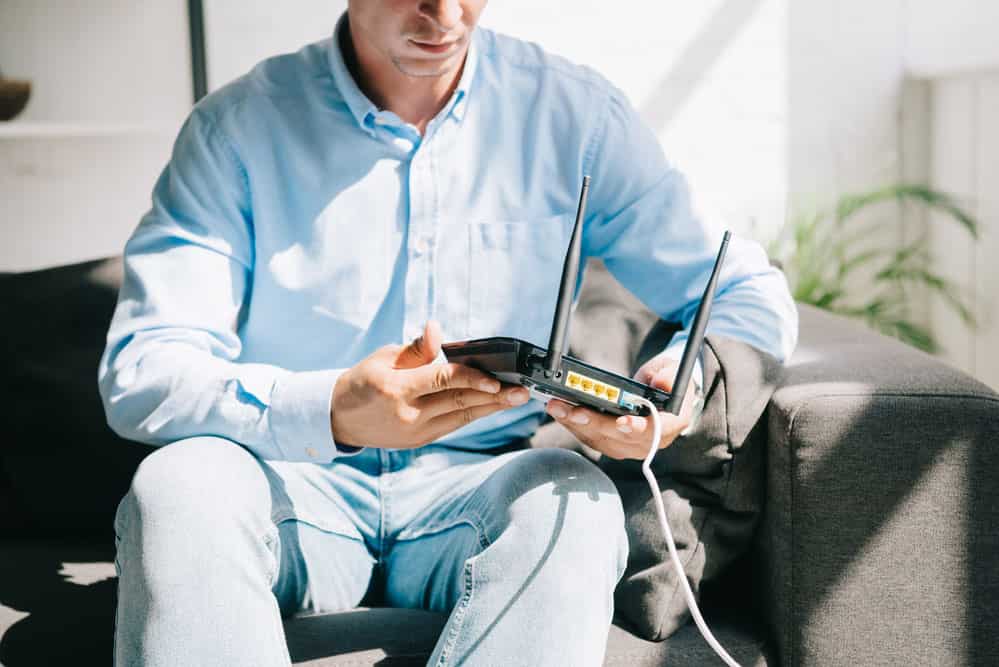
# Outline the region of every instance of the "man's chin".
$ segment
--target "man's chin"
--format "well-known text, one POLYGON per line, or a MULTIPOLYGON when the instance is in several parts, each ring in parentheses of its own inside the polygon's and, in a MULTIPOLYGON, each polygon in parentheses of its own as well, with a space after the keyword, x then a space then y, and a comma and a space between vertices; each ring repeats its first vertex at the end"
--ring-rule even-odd
POLYGON ((462 63, 464 52, 442 59, 393 58, 393 63, 400 72, 407 76, 419 78, 433 78, 443 76, 456 71, 462 63))

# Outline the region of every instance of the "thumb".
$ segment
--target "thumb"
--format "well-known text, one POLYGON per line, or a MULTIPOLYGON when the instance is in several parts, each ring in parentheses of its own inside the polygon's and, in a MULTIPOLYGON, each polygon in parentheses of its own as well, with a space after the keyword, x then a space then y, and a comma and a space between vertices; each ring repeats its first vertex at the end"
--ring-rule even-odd
POLYGON ((430 319, 425 326, 423 334, 408 344, 398 353, 394 367, 402 369, 419 367, 433 362, 441 352, 442 332, 438 322, 430 319))
POLYGON ((675 378, 676 371, 678 367, 677 362, 671 357, 661 353, 644 364, 635 375, 635 379, 643 383, 666 391, 670 391, 675 378))

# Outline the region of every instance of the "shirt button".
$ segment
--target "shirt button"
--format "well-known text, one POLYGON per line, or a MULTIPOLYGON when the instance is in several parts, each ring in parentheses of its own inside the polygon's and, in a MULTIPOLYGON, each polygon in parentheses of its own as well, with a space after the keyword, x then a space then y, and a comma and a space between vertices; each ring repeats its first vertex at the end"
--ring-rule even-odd
POLYGON ((416 255, 422 255, 428 252, 429 248, 429 241, 425 238, 419 238, 414 244, 414 250, 416 255))
POLYGON ((318 456, 318 452, 313 448, 312 447, 308 447, 305 451, 307 455, 311 458, 315 458, 318 456))

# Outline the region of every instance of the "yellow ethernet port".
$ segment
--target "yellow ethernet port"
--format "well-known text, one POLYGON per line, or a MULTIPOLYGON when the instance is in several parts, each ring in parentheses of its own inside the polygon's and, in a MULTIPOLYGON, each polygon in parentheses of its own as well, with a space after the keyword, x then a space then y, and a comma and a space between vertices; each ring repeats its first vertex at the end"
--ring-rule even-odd
POLYGON ((617 403, 621 393, 620 389, 611 385, 599 382, 573 371, 569 371, 566 375, 565 380, 565 385, 575 390, 583 392, 614 403, 617 403))

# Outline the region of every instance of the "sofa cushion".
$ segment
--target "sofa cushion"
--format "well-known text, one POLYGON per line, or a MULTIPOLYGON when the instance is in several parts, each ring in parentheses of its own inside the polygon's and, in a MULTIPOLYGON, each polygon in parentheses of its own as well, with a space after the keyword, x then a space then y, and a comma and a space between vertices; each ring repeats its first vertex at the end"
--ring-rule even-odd
POLYGON ((15 533, 63 537, 74 534, 110 534, 115 506, 127 489, 134 469, 149 448, 119 439, 107 426, 97 387, 97 369, 121 280, 121 260, 114 258, 16 274, 0 274, 0 320, 6 324, 0 340, 0 362, 5 380, 0 386, 0 402, 4 407, 0 423, 4 436, 0 457, 0 533, 10 535, 15 533))
POLYGON ((801 340, 768 409, 767 506, 756 540, 756 576, 769 625, 784 664, 999 665, 999 410, 999 394, 941 360, 867 329, 864 325, 801 304, 801 340))

